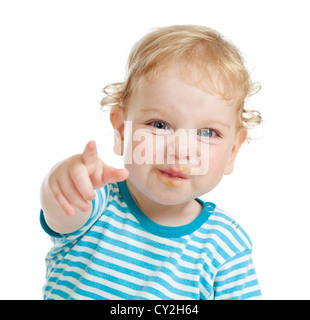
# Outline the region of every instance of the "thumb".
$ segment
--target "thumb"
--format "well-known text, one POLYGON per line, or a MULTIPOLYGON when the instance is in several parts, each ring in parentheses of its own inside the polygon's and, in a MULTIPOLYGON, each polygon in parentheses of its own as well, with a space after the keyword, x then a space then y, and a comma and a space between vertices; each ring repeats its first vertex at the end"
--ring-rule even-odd
POLYGON ((111 182, 115 182, 122 181, 127 179, 129 175, 129 173, 127 169, 118 169, 104 164, 103 170, 102 173, 102 180, 103 180, 105 184, 111 182))
POLYGON ((96 170, 98 163, 98 154, 96 145, 95 141, 92 141, 88 142, 83 152, 82 156, 82 160, 84 163, 90 175, 96 170))

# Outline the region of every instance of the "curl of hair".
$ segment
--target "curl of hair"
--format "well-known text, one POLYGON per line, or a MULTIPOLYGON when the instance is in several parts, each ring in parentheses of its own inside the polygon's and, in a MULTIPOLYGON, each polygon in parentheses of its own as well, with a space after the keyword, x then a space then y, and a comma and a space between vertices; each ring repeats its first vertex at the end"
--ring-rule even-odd
POLYGON ((102 90, 105 95, 105 97, 101 100, 100 105, 101 103, 101 108, 103 111, 110 110, 111 107, 116 106, 122 105, 122 100, 124 89, 124 83, 120 82, 116 82, 118 83, 113 83, 109 84, 102 89, 102 90))

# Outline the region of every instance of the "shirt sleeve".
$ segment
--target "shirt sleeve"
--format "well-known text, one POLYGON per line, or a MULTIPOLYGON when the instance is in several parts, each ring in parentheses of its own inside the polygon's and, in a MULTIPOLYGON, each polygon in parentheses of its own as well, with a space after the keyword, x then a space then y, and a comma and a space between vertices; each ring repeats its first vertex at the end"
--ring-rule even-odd
POLYGON ((242 252, 233 257, 228 260, 221 266, 216 275, 214 283, 214 300, 242 300, 251 299, 256 300, 261 299, 261 293, 258 282, 252 259, 252 250, 249 249, 242 252))

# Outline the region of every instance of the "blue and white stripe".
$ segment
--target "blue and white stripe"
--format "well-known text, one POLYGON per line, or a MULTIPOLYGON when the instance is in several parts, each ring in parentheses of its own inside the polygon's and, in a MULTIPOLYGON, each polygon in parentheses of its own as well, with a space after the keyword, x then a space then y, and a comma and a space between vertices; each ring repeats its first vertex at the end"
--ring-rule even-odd
POLYGON ((261 295, 251 257, 252 247, 250 239, 240 226, 236 226, 233 220, 227 214, 210 203, 205 203, 201 214, 191 224, 180 227, 167 227, 161 226, 148 219, 140 210, 131 197, 125 181, 117 184, 110 184, 96 191, 96 198, 93 202, 93 212, 88 222, 80 229, 68 235, 59 235, 48 228, 41 211, 41 223, 46 232, 52 236, 53 246, 46 258, 47 268, 46 282, 43 290, 45 299, 197 299, 258 299, 261 295), (213 207, 212 212, 205 209, 213 207))

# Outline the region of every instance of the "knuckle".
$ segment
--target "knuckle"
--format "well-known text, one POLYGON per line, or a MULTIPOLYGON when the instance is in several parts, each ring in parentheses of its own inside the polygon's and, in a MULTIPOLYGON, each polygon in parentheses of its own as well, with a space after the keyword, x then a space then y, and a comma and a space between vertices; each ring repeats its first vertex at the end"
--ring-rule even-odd
POLYGON ((68 188, 65 192, 65 194, 68 199, 68 200, 72 201, 71 200, 75 199, 76 195, 75 190, 74 192, 73 188, 68 188))
POLYGON ((60 202, 62 197, 61 198, 61 194, 60 191, 55 190, 52 194, 53 194, 54 198, 59 202, 60 202))
POLYGON ((85 178, 85 174, 83 168, 80 166, 75 166, 77 167, 73 167, 71 172, 71 176, 76 183, 83 183, 83 181, 85 178))
POLYGON ((51 193, 55 199, 59 200, 61 195, 61 191, 60 190, 57 186, 58 185, 54 183, 50 183, 49 186, 51 193))

